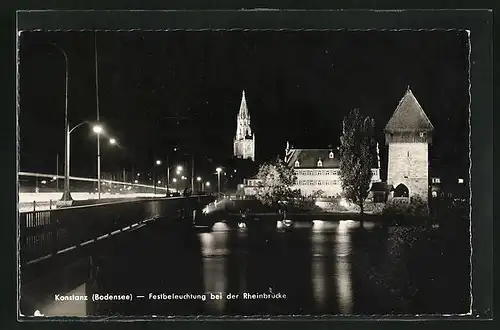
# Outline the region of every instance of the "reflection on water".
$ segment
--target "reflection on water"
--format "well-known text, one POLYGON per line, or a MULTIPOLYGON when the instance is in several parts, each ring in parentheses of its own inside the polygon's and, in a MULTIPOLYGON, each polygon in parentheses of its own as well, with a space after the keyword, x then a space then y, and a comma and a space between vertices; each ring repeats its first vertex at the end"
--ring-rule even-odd
MULTIPOLYGON (((229 233, 226 231, 214 232, 208 233, 200 233, 201 249, 203 260, 204 286, 206 294, 224 295, 227 289, 226 263, 227 263, 226 257, 229 253, 228 245, 229 233)), ((207 303, 209 309, 219 313, 224 311, 226 299, 212 299, 208 298, 207 303)))
POLYGON ((327 235, 333 235, 333 233, 323 233, 317 229, 312 235, 312 252, 313 256, 312 263, 312 278, 313 294, 319 309, 324 310, 328 293, 327 288, 328 275, 327 272, 327 263, 332 262, 331 258, 327 258, 328 249, 327 242, 327 235))
POLYGON ((353 296, 352 298, 351 268, 349 256, 351 252, 351 246, 349 229, 349 223, 345 221, 340 221, 336 235, 337 250, 336 267, 336 279, 339 303, 339 309, 342 314, 350 314, 352 310, 353 296))
MULTIPOLYGON (((85 314, 104 315, 172 315, 265 315, 304 314, 313 315, 415 313, 453 311, 467 305, 468 283, 465 272, 468 255, 462 250, 463 258, 456 255, 456 247, 461 243, 454 240, 457 234, 439 242, 438 229, 430 229, 426 231, 398 229, 377 229, 373 223, 365 223, 362 229, 359 222, 346 220, 335 223, 315 220, 312 225, 295 226, 292 230, 231 229, 224 223, 218 222, 210 232, 200 233, 192 230, 148 227, 100 250, 103 255, 96 275, 100 294, 130 292, 139 295, 170 293, 222 294, 223 299, 158 301, 136 299, 133 303, 102 302, 91 306, 74 305, 63 310, 53 302, 53 296, 34 290, 24 292, 26 314, 32 315, 37 308, 42 314, 81 316, 85 314), (287 299, 241 300, 241 294, 246 293, 286 293, 287 299), (451 259, 443 259, 443 242, 447 242, 449 251, 454 251, 451 259), (240 299, 226 300, 227 293, 240 294, 240 299), (446 283, 455 283, 451 290, 446 291, 446 283)), ((79 277, 73 284, 59 293, 82 291, 82 283, 88 280, 79 277)), ((64 275, 68 277, 55 281, 61 283, 76 275, 64 275)), ((47 285, 37 284, 37 289, 47 285)))

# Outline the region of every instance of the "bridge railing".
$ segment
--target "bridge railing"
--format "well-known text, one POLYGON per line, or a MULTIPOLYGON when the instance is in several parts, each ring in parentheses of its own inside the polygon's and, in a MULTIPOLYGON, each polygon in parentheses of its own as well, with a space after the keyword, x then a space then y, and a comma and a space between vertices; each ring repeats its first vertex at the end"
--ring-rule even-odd
POLYGON ((107 236, 131 229, 146 222, 160 218, 165 218, 176 220, 186 218, 186 220, 191 219, 193 210, 213 200, 211 196, 195 196, 189 197, 162 198, 145 200, 127 201, 76 207, 72 207, 40 211, 25 212, 19 214, 20 246, 20 259, 22 265, 29 264, 91 243, 107 236))

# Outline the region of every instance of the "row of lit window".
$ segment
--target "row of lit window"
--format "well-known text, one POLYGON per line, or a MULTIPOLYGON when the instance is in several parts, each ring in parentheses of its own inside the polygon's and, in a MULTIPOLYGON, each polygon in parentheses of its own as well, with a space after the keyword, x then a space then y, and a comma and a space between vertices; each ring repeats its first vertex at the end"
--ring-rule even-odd
MULTIPOLYGON (((340 170, 336 169, 334 170, 297 170, 295 171, 296 175, 340 175, 340 170)), ((376 176, 377 174, 378 176, 378 171, 376 170, 372 170, 372 175, 376 176)))
POLYGON ((299 185, 339 185, 342 183, 338 180, 298 180, 297 183, 299 185))
POLYGON ((340 174, 340 170, 336 169, 337 170, 296 170, 296 175, 338 175, 340 174))

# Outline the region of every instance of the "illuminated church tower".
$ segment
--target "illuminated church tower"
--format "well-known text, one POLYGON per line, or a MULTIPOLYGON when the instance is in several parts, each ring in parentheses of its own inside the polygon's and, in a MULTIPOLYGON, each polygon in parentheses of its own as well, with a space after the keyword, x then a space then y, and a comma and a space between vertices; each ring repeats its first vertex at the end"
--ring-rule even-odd
POLYGON ((234 141, 234 156, 238 158, 255 160, 255 135, 252 133, 250 125, 250 118, 245 97, 245 92, 243 91, 241 103, 240 108, 237 119, 237 126, 236 135, 234 141))
POLYGON ((429 178, 428 171, 429 167, 428 154, 428 150, 429 146, 432 142, 432 135, 434 128, 432 124, 410 89, 409 87, 405 95, 401 100, 394 113, 385 127, 386 142, 389 148, 388 157, 388 174, 387 183, 394 187, 393 197, 406 197, 410 198, 417 195, 421 197, 425 200, 428 200, 429 190, 429 178))

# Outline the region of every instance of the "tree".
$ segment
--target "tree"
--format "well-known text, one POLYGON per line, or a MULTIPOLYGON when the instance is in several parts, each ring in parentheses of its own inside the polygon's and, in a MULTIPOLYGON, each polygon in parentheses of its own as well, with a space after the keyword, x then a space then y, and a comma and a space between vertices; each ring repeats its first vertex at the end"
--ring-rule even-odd
POLYGON ((275 162, 269 163, 264 163, 260 167, 256 178, 260 180, 256 190, 256 198, 265 205, 272 206, 276 206, 280 203, 284 202, 287 203, 291 201, 296 197, 300 195, 300 192, 291 188, 296 182, 296 177, 293 169, 288 167, 279 157, 275 162))
POLYGON ((343 193, 346 198, 360 207, 360 213, 364 214, 364 202, 368 195, 369 191, 372 174, 371 170, 374 160, 373 148, 375 144, 374 137, 374 119, 362 116, 358 109, 354 109, 343 119, 343 134, 341 138, 340 157, 340 175, 342 183, 343 193))

